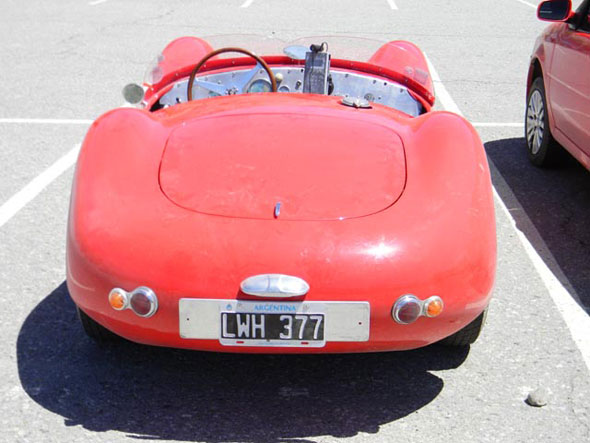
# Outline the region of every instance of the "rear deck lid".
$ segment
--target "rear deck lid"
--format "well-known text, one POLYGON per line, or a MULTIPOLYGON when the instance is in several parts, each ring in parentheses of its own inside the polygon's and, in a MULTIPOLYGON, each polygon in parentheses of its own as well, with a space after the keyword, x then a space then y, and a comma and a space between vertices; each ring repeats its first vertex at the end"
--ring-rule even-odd
POLYGON ((243 112, 231 115, 206 116, 192 120, 175 129, 169 137, 160 168, 160 186, 165 195, 176 204, 189 210, 207 214, 238 218, 296 220, 333 220, 363 216, 378 212, 393 204, 403 192, 406 178, 406 167, 402 141, 392 128, 374 120, 357 117, 359 113, 350 114, 318 112, 301 110, 286 112, 243 112))

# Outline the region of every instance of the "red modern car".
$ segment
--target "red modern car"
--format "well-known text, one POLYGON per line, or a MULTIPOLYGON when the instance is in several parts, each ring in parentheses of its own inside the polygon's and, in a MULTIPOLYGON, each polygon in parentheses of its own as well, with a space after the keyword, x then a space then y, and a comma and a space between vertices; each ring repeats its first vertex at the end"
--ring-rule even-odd
POLYGON ((590 170, 590 0, 583 1, 576 11, 572 11, 571 0, 551 0, 541 2, 536 13, 541 20, 556 22, 545 29, 536 42, 530 64, 527 83, 527 102, 525 124, 525 135, 530 159, 535 165, 542 166, 554 163, 561 145, 590 170))
POLYGON ((128 97, 139 91, 137 108, 117 108, 94 121, 81 148, 73 183, 67 239, 67 285, 86 333, 99 341, 117 335, 137 342, 170 347, 232 352, 287 353, 388 351, 416 348, 442 340, 449 345, 466 345, 476 340, 483 324, 494 280, 496 257, 495 222, 490 177, 484 149, 475 129, 459 115, 433 111, 433 85, 423 53, 413 44, 403 41, 382 42, 363 60, 353 44, 322 37, 284 47, 284 55, 259 56, 242 47, 215 49, 204 38, 184 37, 169 43, 150 70, 144 93, 139 86, 127 88, 128 97))

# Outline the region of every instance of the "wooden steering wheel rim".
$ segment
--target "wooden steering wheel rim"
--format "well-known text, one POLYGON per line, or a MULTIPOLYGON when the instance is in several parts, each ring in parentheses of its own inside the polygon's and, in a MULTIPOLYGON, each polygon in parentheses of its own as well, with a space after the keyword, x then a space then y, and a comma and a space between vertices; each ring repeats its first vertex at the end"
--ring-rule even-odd
POLYGON ((236 52, 241 53, 255 59, 265 70, 271 82, 271 92, 277 92, 277 85, 276 80, 269 66, 263 59, 251 52, 241 48, 235 47, 228 47, 215 50, 204 56, 191 72, 188 83, 187 94, 188 101, 192 101, 192 94, 193 84, 196 74, 205 63, 211 58, 219 54, 227 52, 236 52))

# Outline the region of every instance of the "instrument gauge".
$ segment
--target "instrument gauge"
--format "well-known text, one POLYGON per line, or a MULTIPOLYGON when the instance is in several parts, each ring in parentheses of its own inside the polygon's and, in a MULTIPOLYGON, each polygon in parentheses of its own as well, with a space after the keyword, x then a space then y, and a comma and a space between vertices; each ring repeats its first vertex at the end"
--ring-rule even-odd
POLYGON ((255 81, 249 86, 249 87, 247 91, 249 93, 256 93, 271 92, 272 88, 271 83, 268 81, 264 79, 259 79, 255 81))

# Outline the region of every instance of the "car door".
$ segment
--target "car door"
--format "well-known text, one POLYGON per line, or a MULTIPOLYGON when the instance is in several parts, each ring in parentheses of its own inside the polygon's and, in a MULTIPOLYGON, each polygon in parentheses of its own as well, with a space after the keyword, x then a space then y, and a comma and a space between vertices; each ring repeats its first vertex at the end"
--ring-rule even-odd
POLYGON ((555 45, 550 69, 548 74, 549 80, 549 99, 556 128, 581 150, 590 156, 590 20, 589 13, 590 1, 586 1, 578 11, 578 21, 577 26, 565 23, 554 36, 555 45))

